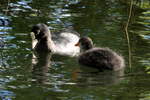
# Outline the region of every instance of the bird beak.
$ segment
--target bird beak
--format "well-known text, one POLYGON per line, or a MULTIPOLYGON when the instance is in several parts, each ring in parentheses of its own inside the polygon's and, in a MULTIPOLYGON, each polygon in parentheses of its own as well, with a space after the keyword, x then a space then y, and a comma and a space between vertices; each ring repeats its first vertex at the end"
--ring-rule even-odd
POLYGON ((31 37, 33 40, 36 39, 34 33, 35 32, 30 32, 31 37))
POLYGON ((75 46, 79 46, 80 43, 79 42, 75 44, 75 46))

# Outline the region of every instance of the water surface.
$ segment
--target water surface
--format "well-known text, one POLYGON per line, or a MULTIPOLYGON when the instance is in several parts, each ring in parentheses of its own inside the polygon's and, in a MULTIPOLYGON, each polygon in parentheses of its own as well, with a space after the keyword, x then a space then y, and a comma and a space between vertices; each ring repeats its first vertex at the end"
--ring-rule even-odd
POLYGON ((114 0, 96 0, 92 1, 88 0, 40 0, 16 0, 9 2, 5 0, 0 1, 0 67, 0 96, 1 100, 148 100, 150 93, 150 85, 149 87, 150 79, 149 73, 150 59, 150 38, 149 34, 150 28, 150 8, 145 1, 143 5, 134 5, 134 15, 129 26, 132 66, 129 67, 128 47, 124 29, 128 16, 128 11, 129 7, 128 3, 114 0), (88 36, 93 39, 95 46, 104 47, 108 47, 121 54, 125 58, 126 64, 126 68, 118 72, 110 71, 99 72, 94 69, 79 65, 76 58, 57 55, 50 55, 52 54, 45 55, 38 59, 35 59, 32 54, 31 46, 30 31, 32 26, 38 23, 46 23, 52 31, 58 31, 65 28, 72 27, 83 36, 88 36), (34 64, 38 60, 38 64, 34 64))

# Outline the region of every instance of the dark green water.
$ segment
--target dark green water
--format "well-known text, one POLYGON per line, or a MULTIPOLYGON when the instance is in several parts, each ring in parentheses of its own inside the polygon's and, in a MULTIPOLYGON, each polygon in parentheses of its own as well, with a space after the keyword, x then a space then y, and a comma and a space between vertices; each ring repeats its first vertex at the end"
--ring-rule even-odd
POLYGON ((129 67, 128 47, 125 35, 124 27, 128 17, 128 12, 129 6, 127 3, 116 0, 68 0, 12 0, 9 2, 6 0, 1 0, 0 3, 0 100, 150 100, 150 63, 150 6, 147 2, 143 2, 143 6, 135 5, 131 22, 129 26, 129 31, 130 37, 132 66, 129 67), (38 65, 34 64, 35 60, 32 56, 30 34, 31 26, 38 23, 47 23, 52 31, 57 31, 67 27, 72 27, 83 36, 90 36, 93 40, 96 46, 108 47, 121 54, 126 59, 126 68, 118 72, 108 71, 102 72, 98 72, 94 69, 84 67, 78 64, 76 58, 67 57, 56 55, 46 55, 44 58, 40 59, 38 65))

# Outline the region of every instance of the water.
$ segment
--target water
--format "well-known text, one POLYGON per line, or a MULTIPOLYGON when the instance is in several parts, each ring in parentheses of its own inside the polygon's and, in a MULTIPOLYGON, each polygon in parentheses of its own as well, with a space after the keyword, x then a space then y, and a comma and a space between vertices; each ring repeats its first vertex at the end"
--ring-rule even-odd
POLYGON ((1 100, 149 100, 150 90, 149 82, 150 83, 149 69, 150 65, 150 38, 149 34, 150 20, 150 8, 145 0, 143 7, 138 5, 134 10, 134 16, 132 16, 132 20, 129 26, 129 30, 131 46, 132 67, 129 67, 128 47, 124 32, 124 28, 128 14, 127 10, 128 5, 124 2, 112 0, 97 0, 93 1, 87 0, 43 0, 17 0, 9 2, 9 6, 7 9, 7 0, 4 1, 0 1, 0 46, 0 96, 1 100), (57 55, 45 55, 38 59, 37 59, 32 55, 30 34, 31 26, 38 23, 47 23, 52 31, 57 31, 67 27, 72 27, 83 36, 90 36, 93 40, 96 46, 108 47, 121 54, 126 59, 126 68, 118 72, 109 71, 99 72, 97 70, 79 65, 76 58, 57 55))

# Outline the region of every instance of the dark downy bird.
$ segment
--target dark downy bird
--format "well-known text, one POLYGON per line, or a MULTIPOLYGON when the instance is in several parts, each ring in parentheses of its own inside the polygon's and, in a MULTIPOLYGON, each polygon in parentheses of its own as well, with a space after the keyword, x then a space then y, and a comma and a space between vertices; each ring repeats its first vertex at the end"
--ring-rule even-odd
POLYGON ((123 57, 119 55, 115 52, 108 48, 102 48, 94 47, 93 44, 92 40, 88 37, 83 37, 82 39, 81 37, 77 44, 75 44, 75 46, 79 46, 81 50, 81 53, 78 58, 78 62, 83 65, 85 65, 91 67, 98 68, 100 70, 106 70, 104 69, 112 70, 116 70, 114 71, 121 69, 125 66, 123 57))
POLYGON ((78 55, 80 51, 80 48, 79 47, 75 47, 74 44, 78 42, 80 37, 78 33, 72 30, 68 29, 64 30, 59 32, 51 33, 47 25, 43 24, 38 24, 34 26, 33 26, 31 34, 32 40, 32 49, 33 49, 39 52, 50 52, 63 55, 74 56, 78 55))

